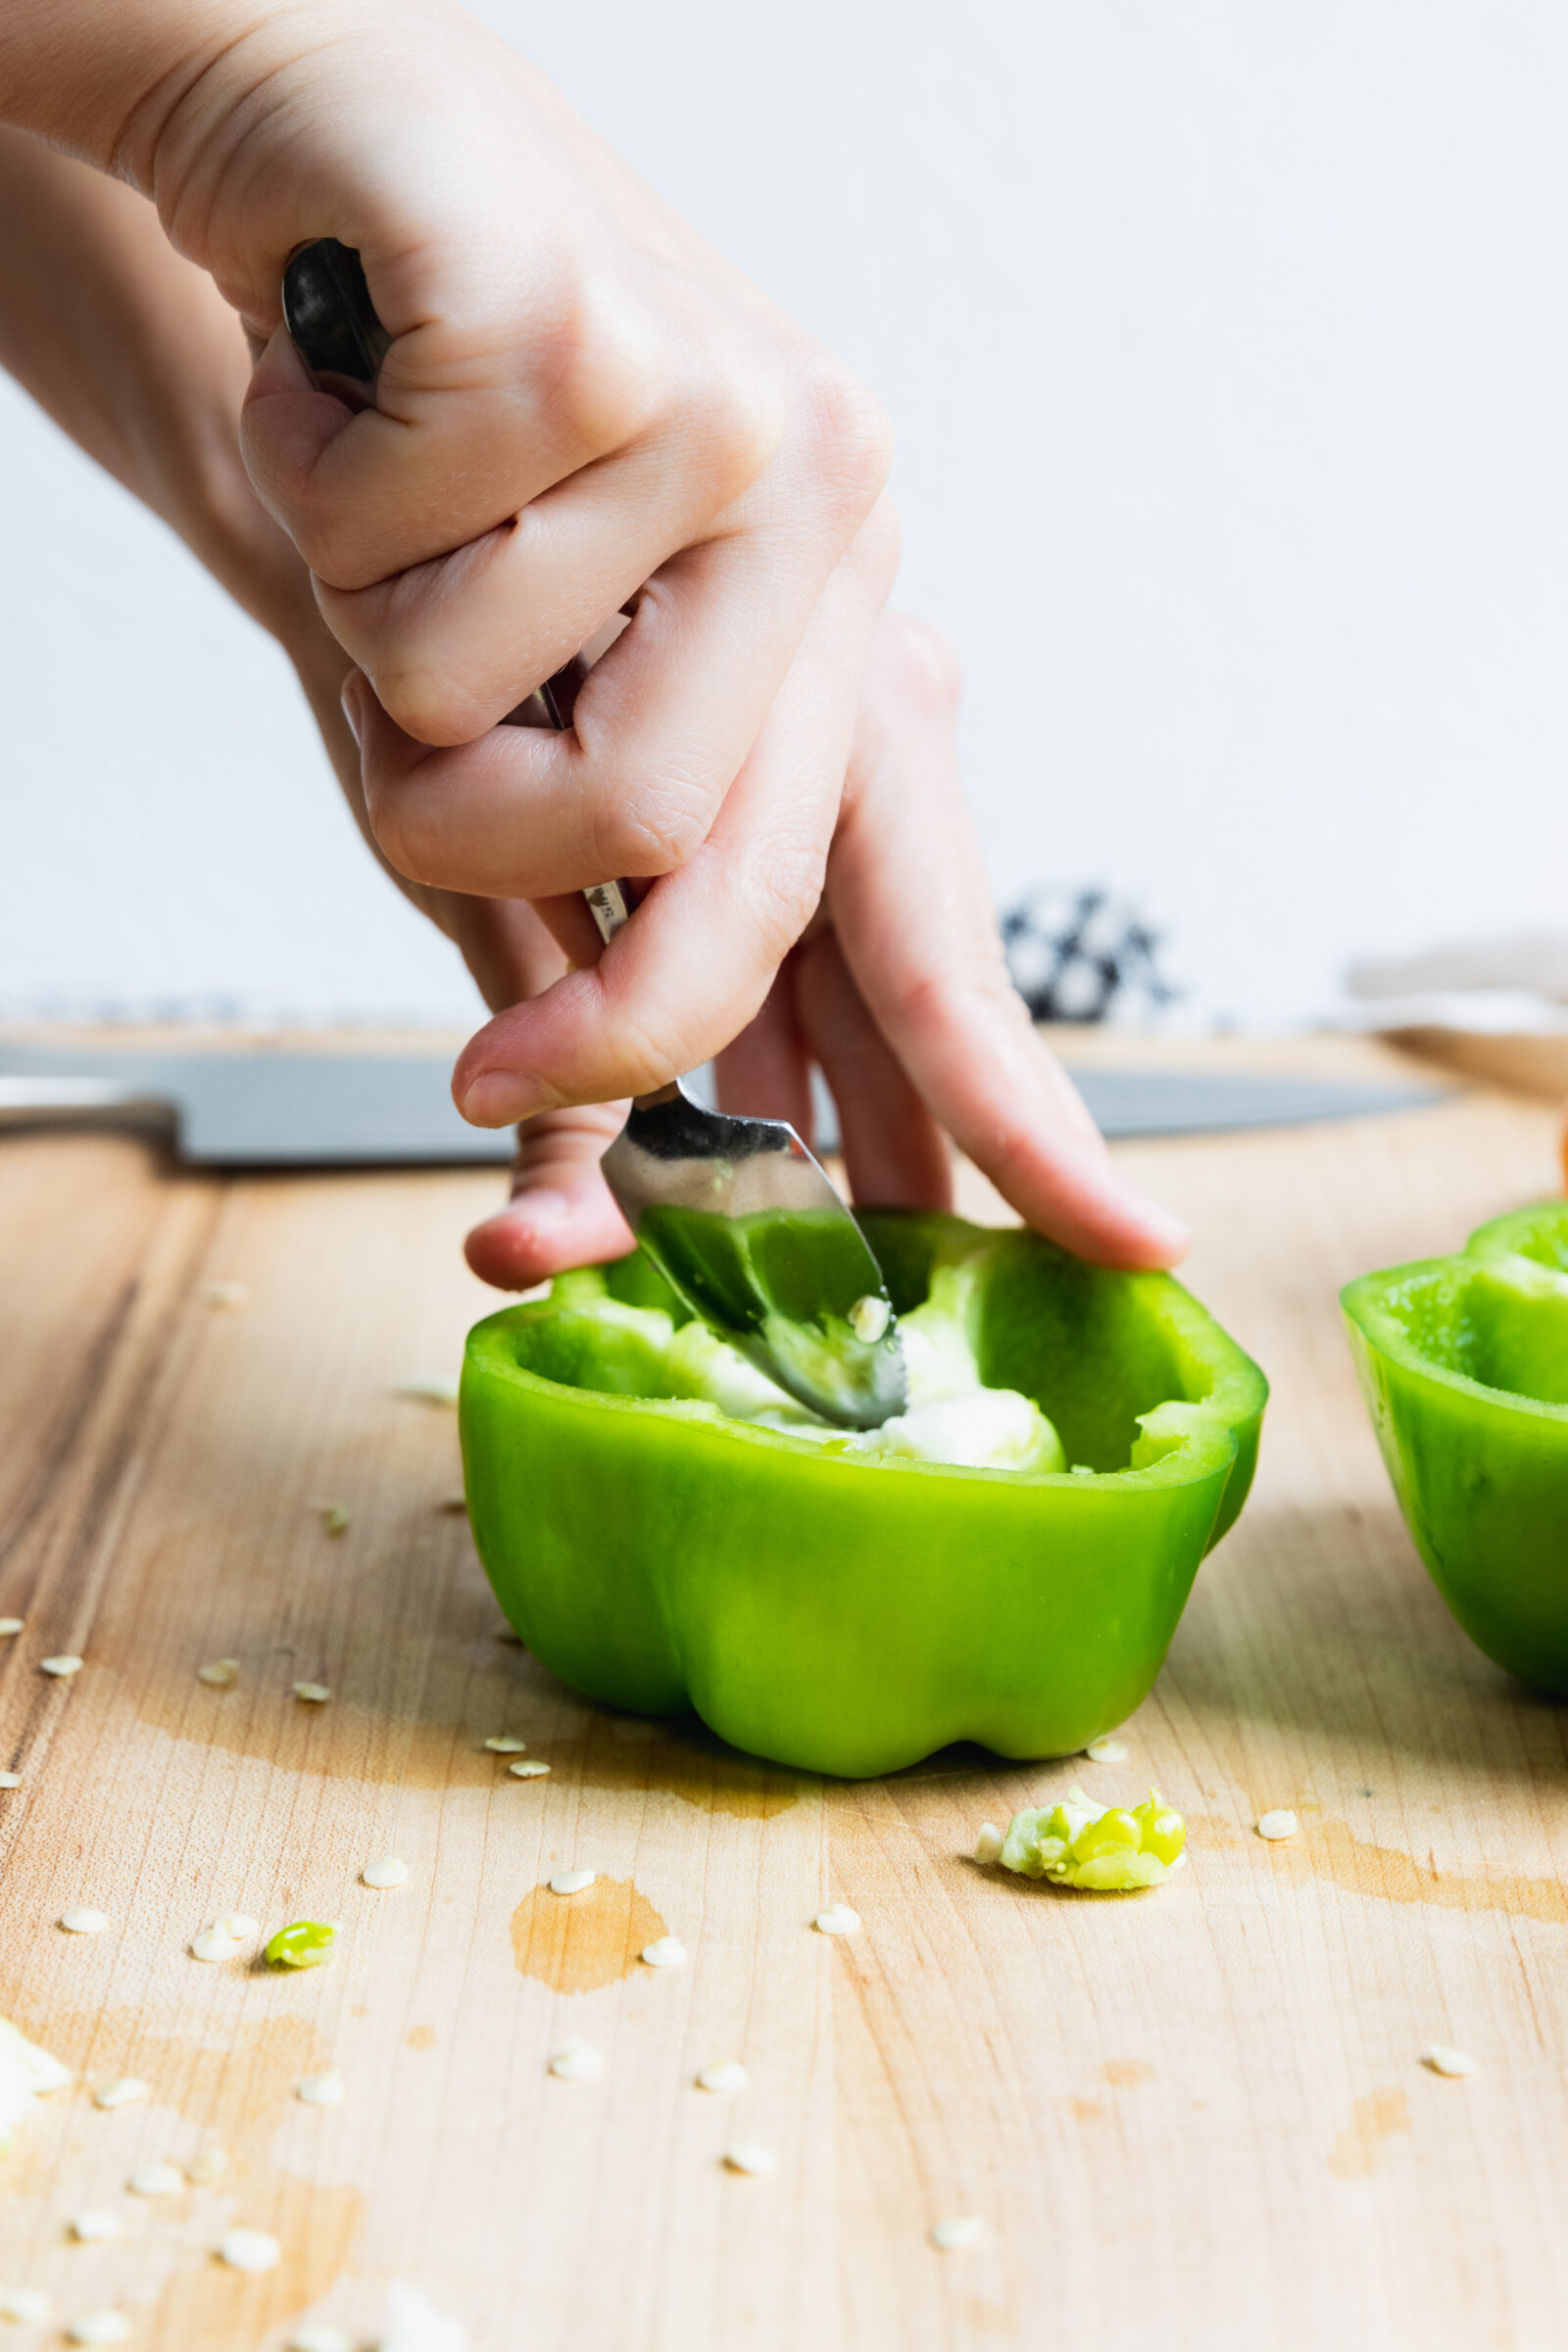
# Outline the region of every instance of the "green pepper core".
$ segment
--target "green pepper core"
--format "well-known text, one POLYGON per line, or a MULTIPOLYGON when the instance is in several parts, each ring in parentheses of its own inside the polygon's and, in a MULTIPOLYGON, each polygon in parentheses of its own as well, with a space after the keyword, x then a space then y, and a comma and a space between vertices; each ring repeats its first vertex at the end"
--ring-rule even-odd
POLYGON ((316 1921, 297 1921, 278 1930, 267 1943, 264 1956, 269 1966, 297 1969, 320 1965, 330 1958, 337 1931, 334 1924, 316 1921))
POLYGON ((894 1770, 962 1738, 1017 1758, 1068 1753, 1138 1707, 1161 1663, 1201 1556, 1235 1520, 1250 1482, 1267 1385, 1257 1368, 1171 1276, 1097 1269, 1028 1231, 990 1232, 942 1215, 868 1214, 862 1219, 899 1314, 922 1304, 940 1268, 970 1264, 971 1335, 984 1382, 1031 1397, 1059 1434, 1071 1471, 973 1470, 888 1455, 870 1457, 735 1418, 695 1396, 626 1306, 687 1316, 642 1255, 558 1279, 550 1298, 488 1317, 468 1335, 460 1407, 468 1507, 481 1558, 508 1618, 546 1665, 591 1697, 643 1714, 697 1713, 729 1742, 788 1764, 854 1777, 894 1770))
POLYGON ((1553 1200, 1501 1217, 1478 1228, 1461 1253, 1368 1274, 1346 1287, 1341 1298, 1360 1382, 1402 1513, 1423 1560, 1454 1617, 1489 1657, 1536 1686, 1568 1693, 1568 1202, 1553 1200))
POLYGON ((1076 1787, 1055 1806, 1018 1813, 1010 1821, 999 1859, 1004 1867, 1025 1876, 1087 1891, 1129 1891, 1165 1883, 1185 1846, 1185 1825, 1179 1813, 1166 1806, 1153 1788, 1144 1804, 1132 1809, 1110 1808, 1097 1812, 1076 1787))

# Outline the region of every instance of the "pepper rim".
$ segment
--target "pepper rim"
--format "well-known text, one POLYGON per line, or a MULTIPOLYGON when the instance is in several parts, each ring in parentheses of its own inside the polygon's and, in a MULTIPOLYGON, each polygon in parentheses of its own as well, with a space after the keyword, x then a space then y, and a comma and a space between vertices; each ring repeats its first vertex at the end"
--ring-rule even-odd
POLYGON ((1375 1352, 1435 1385, 1543 1422, 1568 1426, 1568 1402, 1555 1403, 1479 1380, 1436 1361, 1411 1341, 1387 1302, 1396 1292, 1419 1279, 1491 1271, 1496 1276, 1518 1252, 1499 1246, 1505 1235, 1526 1234, 1550 1216, 1568 1225, 1568 1201, 1548 1200, 1487 1221, 1472 1232, 1461 1250, 1440 1256, 1372 1271, 1348 1282, 1339 1295, 1343 1314, 1375 1352))

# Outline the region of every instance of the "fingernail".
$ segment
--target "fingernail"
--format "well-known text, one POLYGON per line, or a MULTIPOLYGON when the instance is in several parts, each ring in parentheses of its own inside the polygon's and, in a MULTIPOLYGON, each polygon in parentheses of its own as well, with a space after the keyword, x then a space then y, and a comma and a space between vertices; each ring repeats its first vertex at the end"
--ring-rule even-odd
POLYGON ((541 1083, 521 1073, 494 1071, 480 1074, 469 1085, 459 1103, 460 1112, 471 1125, 493 1128, 522 1121, 554 1105, 555 1097, 541 1083))
POLYGON ((363 691, 363 679, 359 670, 350 670, 343 682, 340 692, 341 707, 357 747, 363 749, 364 726, 362 706, 360 698, 363 691))
POLYGON ((1159 1253, 1159 1262, 1166 1265, 1175 1263, 1186 1253, 1192 1239, 1190 1228, 1162 1206, 1139 1193, 1129 1190, 1127 1197, 1129 1206, 1140 1219, 1151 1242, 1159 1253))

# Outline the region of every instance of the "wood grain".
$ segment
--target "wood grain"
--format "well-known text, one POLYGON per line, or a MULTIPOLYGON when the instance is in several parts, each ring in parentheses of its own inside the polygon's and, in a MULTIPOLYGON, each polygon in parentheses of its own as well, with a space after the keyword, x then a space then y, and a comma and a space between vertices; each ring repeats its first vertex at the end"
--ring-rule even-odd
POLYGON ((457 1242, 492 1192, 485 1175, 219 1180, 173 1172, 129 1140, 16 1136, 0 1146, 0 1610, 27 1620, 0 1656, 0 1762, 24 1776, 0 1801, 0 2008, 90 2082, 143 2075, 151 2101, 106 2114, 79 2088, 39 2106, 4 2165, 0 2285, 47 2287, 61 2315, 118 2302, 155 2352, 275 2352, 305 2316, 374 2338, 399 2279, 465 2324, 473 2352, 806 2352, 1378 2347, 1531 2352, 1561 2341, 1568 2304, 1560 2185, 1568 2163, 1568 1777, 1562 1710, 1489 1667, 1449 1620, 1403 1535, 1355 1394, 1334 1301, 1350 1273, 1455 1246, 1480 1218, 1554 1188, 1551 1114, 1540 1106, 1474 1093, 1391 1119, 1127 1149, 1128 1168, 1196 1223, 1191 1282, 1268 1368, 1275 1389, 1255 1501, 1204 1573, 1123 1765, 1005 1766, 957 1750, 882 1783, 832 1785, 732 1755, 692 1726, 654 1726, 588 1708, 506 1641, 463 1522, 440 1508, 458 1468, 454 1416, 394 1394, 409 1373, 455 1367, 466 1324, 491 1301, 462 1271, 457 1242), (1192 1867, 1157 1895, 1097 1902, 979 1871, 967 1858, 977 1826, 1077 1780, 1108 1798, 1158 1785, 1189 1815, 1192 1867), (332 1965, 290 1980, 188 1956, 190 1935, 236 1906, 271 1927, 305 1914, 344 1923, 332 1965), (220 2181, 154 2204, 122 2193, 131 2165, 216 2144, 231 2159, 220 2181), (235 2221, 275 2231, 284 2259, 259 2279, 223 2271, 211 2250, 235 2221), (578 2036, 605 2053, 599 2082, 553 2080, 549 2055, 578 2036), (688 1966, 656 1973, 635 1959, 652 1922, 686 1941, 688 1966), (108 2204, 126 2219, 118 2241, 69 2243, 69 2216, 108 2204), (981 2245, 943 2256, 926 2230, 960 2212, 983 2217, 981 2245), (519 1735, 552 1774, 518 1782, 482 1740, 519 1735), (1482 2071, 1444 2082, 1418 2062, 1432 2040, 1472 2050, 1482 2071), (348 2083, 340 2108, 303 2106, 292 2083, 332 2065, 348 2083), (752 2078, 738 2098, 694 2088, 699 2068, 737 2056, 752 2078), (776 2174, 745 2179, 719 2161, 737 2139, 776 2149, 776 2174), (372 1893, 357 1873, 389 1848, 412 1866, 405 1887, 372 1893), (829 1899, 854 1904, 864 1931, 833 1941, 809 1927, 829 1899), (1297 1808, 1301 1837, 1271 1847, 1250 1827, 1268 1806, 1297 1808), (75 1938, 54 1924, 77 1900, 111 1914, 105 1935, 75 1938), (603 1874, 588 1896, 552 1897, 542 1883, 576 1864, 603 1874), (205 1303, 215 1279, 248 1286, 242 1311, 205 1303), (62 1648, 87 1660, 69 1684, 36 1671, 62 1648), (201 1685, 201 1662, 239 1659, 231 1689, 201 1685), (327 1536, 316 1497, 347 1505, 348 1530, 327 1536), (291 1697, 300 1677, 332 1687, 322 1708, 291 1697))

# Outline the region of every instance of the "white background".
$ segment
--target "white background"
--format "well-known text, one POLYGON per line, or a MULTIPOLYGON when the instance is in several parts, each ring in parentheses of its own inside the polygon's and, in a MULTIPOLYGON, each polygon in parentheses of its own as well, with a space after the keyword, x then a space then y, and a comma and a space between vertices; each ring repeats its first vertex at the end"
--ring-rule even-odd
MULTIPOLYGON (((1105 879, 1166 930, 1192 1016, 1274 1025, 1329 1007, 1347 956, 1568 913, 1568 12, 1555 0, 1014 0, 962 11, 928 0, 599 0, 592 10, 493 0, 481 11, 547 69, 643 173, 873 381, 895 418, 907 554, 900 597, 946 627, 966 662, 969 782, 999 898, 1047 878, 1105 879)), ((246 1019, 467 1020, 475 1002, 456 961, 374 871, 343 814, 281 660, 165 535, 0 381, 0 1014, 214 1012, 246 1019)))

